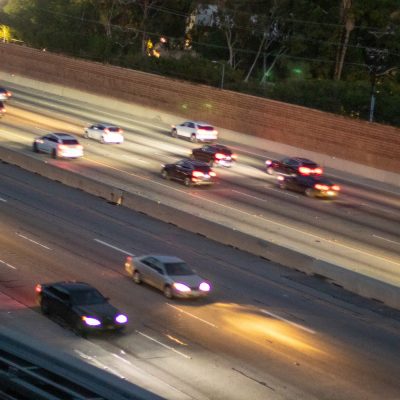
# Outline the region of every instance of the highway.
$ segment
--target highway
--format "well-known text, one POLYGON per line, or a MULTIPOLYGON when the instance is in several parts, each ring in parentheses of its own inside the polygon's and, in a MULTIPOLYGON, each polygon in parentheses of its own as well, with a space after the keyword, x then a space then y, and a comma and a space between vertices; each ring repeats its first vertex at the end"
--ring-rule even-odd
MULTIPOLYGON (((292 399, 317 400, 348 399, 357 400, 376 399, 395 400, 400 398, 400 313, 386 309, 381 305, 349 295, 340 289, 298 272, 280 267, 258 257, 219 244, 140 214, 22 170, 2 162, 0 166, 0 291, 36 312, 38 324, 43 318, 34 303, 34 287, 36 283, 70 279, 86 281, 94 285, 130 316, 130 324, 125 334, 79 339, 80 354, 90 354, 84 349, 92 343, 128 370, 141 369, 165 384, 172 399, 250 399, 259 400, 292 399), (198 273, 213 282, 213 292, 209 299, 194 301, 167 300, 158 292, 148 287, 135 285, 124 273, 123 265, 126 254, 138 255, 152 252, 174 254, 188 261, 198 273)), ((76 355, 70 342, 60 334, 51 341, 76 355)), ((53 161, 76 168, 93 165, 86 159, 81 162, 53 161)), ((88 146, 101 152, 114 151, 93 143, 88 146)), ((30 135, 29 128, 21 134, 21 140, 30 135)), ((95 359, 99 355, 91 349, 90 358, 95 359)), ((313 210, 330 204, 318 203, 313 210)), ((214 192, 210 189, 199 196, 214 192)))
POLYGON ((400 189, 386 185, 365 184, 361 181, 350 181, 342 174, 332 176, 342 187, 341 197, 335 201, 311 199, 299 194, 278 189, 274 178, 267 175, 263 169, 265 159, 273 155, 268 150, 246 143, 221 138, 221 142, 232 147, 238 155, 237 165, 230 169, 216 168, 220 181, 212 188, 186 188, 176 182, 165 181, 160 178, 161 164, 175 161, 188 155, 196 145, 184 140, 170 137, 169 126, 163 119, 151 118, 137 114, 120 111, 112 107, 112 101, 105 99, 104 107, 31 90, 18 88, 8 106, 7 116, 2 119, 0 127, 0 145, 13 148, 56 165, 114 185, 124 190, 136 192, 153 199, 269 241, 331 263, 353 269, 380 280, 400 285, 400 189), (31 145, 34 137, 53 131, 61 130, 76 134, 80 138, 85 150, 85 159, 70 161, 49 159, 47 155, 31 153, 31 145), (86 124, 104 120, 118 124, 124 128, 126 141, 123 145, 105 145, 83 138, 83 128, 86 124))

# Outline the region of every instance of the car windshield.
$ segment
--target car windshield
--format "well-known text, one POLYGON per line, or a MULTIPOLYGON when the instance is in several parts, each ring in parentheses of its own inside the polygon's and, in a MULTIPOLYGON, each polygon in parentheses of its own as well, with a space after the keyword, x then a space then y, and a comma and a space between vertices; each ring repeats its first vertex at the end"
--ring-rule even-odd
POLYGON ((191 275, 195 274, 193 272, 187 264, 181 262, 177 262, 175 263, 169 263, 165 264, 166 271, 168 275, 174 275, 172 276, 181 275, 191 275))
POLYGON ((62 140, 63 144, 68 145, 77 145, 78 143, 79 142, 75 139, 64 139, 62 140))
POLYGON ((75 291, 71 293, 71 298, 73 303, 79 305, 83 305, 100 304, 106 302, 105 298, 101 295, 101 293, 96 290, 78 290, 80 291, 75 291))
POLYGON ((211 126, 205 125, 199 125, 198 128, 204 130, 208 131, 212 131, 215 129, 211 126))

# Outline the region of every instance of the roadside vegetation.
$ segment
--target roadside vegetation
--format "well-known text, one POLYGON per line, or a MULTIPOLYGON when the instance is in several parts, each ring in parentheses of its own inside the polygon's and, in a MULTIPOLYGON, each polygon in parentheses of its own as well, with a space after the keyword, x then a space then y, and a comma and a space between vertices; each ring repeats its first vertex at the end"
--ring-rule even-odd
POLYGON ((54 52, 168 76, 278 100, 356 118, 400 126, 399 104, 400 100, 400 8, 398 0, 214 0, 0 0, 0 41, 14 42, 54 52))

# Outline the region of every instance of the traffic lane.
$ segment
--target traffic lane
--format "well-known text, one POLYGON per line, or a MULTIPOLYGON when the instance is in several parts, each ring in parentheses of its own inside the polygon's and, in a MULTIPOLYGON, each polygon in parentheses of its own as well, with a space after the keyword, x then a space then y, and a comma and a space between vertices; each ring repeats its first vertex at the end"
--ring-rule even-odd
MULTIPOLYGON (((261 290, 263 291, 261 292, 265 292, 265 288, 263 285, 261 290)), ((134 299, 135 304, 137 304, 139 300, 138 299, 134 299)), ((243 277, 239 277, 240 281, 243 282, 243 277)), ((57 257, 63 259, 64 259, 65 255, 60 256, 62 257, 57 257)), ((129 297, 131 300, 132 302, 132 297, 130 292, 129 297)), ((82 270, 87 269, 81 267, 78 269, 82 270)), ((240 326, 244 325, 241 323, 236 324, 239 326, 240 326)), ((214 315, 216 311, 212 311, 211 314, 214 315)), ((67 264, 75 265, 75 263, 69 263, 67 264)), ((276 315, 278 314, 274 314, 273 317, 276 318, 276 315)), ((157 318, 158 321, 160 317, 160 314, 157 318)), ((292 343, 294 341, 292 337, 291 339, 292 343)), ((234 317, 230 316, 228 319, 230 318, 231 319, 234 317)), ((254 285, 254 281, 250 284, 254 285)), ((127 297, 126 302, 128 302, 129 301, 127 297)), ((82 242, 87 242, 84 240, 82 240, 82 242)), ((197 323, 198 322, 198 318, 196 318, 197 323)), ((234 314, 235 316, 235 312, 230 314, 234 314)), ((245 325, 247 326, 248 324, 246 323, 245 325)), ((195 332, 196 330, 198 328, 195 328, 195 332)), ((142 297, 142 294, 139 296, 142 297)), ((160 313, 163 314, 164 314, 164 312, 160 313)), ((129 292, 128 290, 125 292, 129 292)), ((227 304, 231 304, 233 303, 229 303, 227 304)), ((157 309, 160 307, 156 307, 157 309)), ((243 283, 240 284, 243 285, 243 283)), ((248 312, 249 314, 251 313, 249 312, 248 312)), ((191 337, 191 335, 188 336, 191 337)), ((286 345, 288 344, 286 343, 285 343, 286 345)), ((337 347, 336 345, 335 348, 337 347)))
MULTIPOLYGON (((152 300, 151 291, 144 292, 142 288, 134 290, 140 291, 137 296, 119 281, 117 285, 114 279, 111 286, 103 281, 104 277, 102 273, 103 278, 101 283, 99 279, 95 284, 109 295, 112 288, 117 291, 112 294, 112 299, 118 299, 120 304, 135 304, 135 308, 130 310, 130 315, 137 315, 137 306, 141 306, 141 315, 146 315, 148 319, 143 322, 143 318, 136 317, 135 322, 140 320, 147 330, 142 329, 133 331, 133 338, 146 339, 156 343, 163 348, 157 350, 141 344, 141 341, 132 343, 132 335, 126 336, 119 346, 126 354, 132 348, 133 353, 143 358, 154 357, 162 357, 165 365, 165 358, 171 359, 170 352, 176 353, 172 356, 178 359, 181 357, 186 358, 179 345, 177 350, 173 345, 185 343, 186 356, 192 358, 199 345, 201 350, 207 349, 212 353, 217 353, 217 349, 207 347, 211 344, 206 330, 210 327, 210 323, 205 319, 200 318, 191 311, 184 311, 183 316, 188 318, 189 320, 182 318, 182 306, 166 304, 178 312, 178 316, 169 315, 167 310, 162 307, 163 303, 162 297, 158 295, 152 300), (200 333, 204 333, 205 344, 199 340, 199 326, 190 327, 190 316, 194 316, 193 322, 201 325, 200 333), (188 342, 188 338, 194 338, 194 345, 188 342), (150 306, 143 310, 143 302, 150 306), (125 293, 125 300, 121 297, 125 293), (154 327, 154 320, 158 322, 154 327), (144 350, 138 353, 138 349, 144 350), (186 346, 190 346, 187 350, 186 346)), ((266 315, 272 317, 273 323, 264 323, 264 317, 254 316, 254 311, 248 310, 249 307, 239 305, 232 303, 220 304, 223 311, 216 309, 211 309, 208 317, 213 316, 215 321, 226 331, 233 330, 228 338, 222 337, 218 346, 229 343, 228 347, 223 351, 236 350, 232 352, 237 358, 241 354, 250 355, 266 351, 261 360, 250 357, 247 361, 252 367, 265 365, 265 356, 271 357, 271 353, 276 354, 278 359, 283 357, 285 362, 295 365, 309 366, 315 353, 323 353, 325 362, 330 360, 326 353, 315 346, 311 346, 303 340, 299 339, 295 332, 302 325, 294 323, 295 327, 294 332, 290 333, 286 321, 278 320, 276 311, 266 315), (299 350, 306 359, 302 359, 295 352, 299 350), (221 322, 215 319, 221 314, 221 322), (287 347, 290 347, 290 353, 287 352, 287 347), (240 341, 245 340, 245 345, 240 341), (263 345, 266 340, 267 346, 263 345), (252 348, 257 345, 257 349, 252 348)), ((91 265, 81 260, 67 261, 70 256, 66 252, 61 254, 56 254, 56 259, 63 259, 66 265, 76 266, 78 272, 76 278, 81 279, 82 271, 86 271, 92 277, 97 276, 94 269, 89 271, 91 265)), ((246 371, 245 363, 246 357, 233 367, 242 371, 246 371)), ((276 371, 288 370, 287 366, 277 363, 276 371)), ((269 359, 269 373, 276 363, 269 359)), ((336 357, 339 347, 335 345, 332 349, 336 357)), ((296 379, 295 375, 292 380, 292 385, 296 379)), ((303 375, 298 382, 304 381, 303 375)), ((237 277, 241 280, 243 286, 243 277, 237 277)), ((253 372, 253 378, 258 375, 253 372)), ((328 381, 332 382, 332 375, 328 381)), ((57 271, 61 266, 57 265, 57 271)), ((261 291, 265 291, 264 285, 261 291)), ((351 398, 358 398, 357 395, 351 398)), ((111 279, 108 274, 107 279, 111 279)), ((121 339, 117 339, 119 344, 121 339)), ((45 260, 40 263, 42 265, 45 260)))
MULTIPOLYGON (((375 236, 370 236, 373 237, 375 240, 375 237, 379 237, 380 238, 382 237, 389 240, 379 240, 377 241, 383 244, 381 245, 389 245, 396 244, 395 241, 389 238, 388 238, 384 235, 382 235, 378 233, 374 233, 375 236)), ((141 159, 140 161, 142 161, 141 159)), ((141 166, 143 166, 142 164, 141 166)))

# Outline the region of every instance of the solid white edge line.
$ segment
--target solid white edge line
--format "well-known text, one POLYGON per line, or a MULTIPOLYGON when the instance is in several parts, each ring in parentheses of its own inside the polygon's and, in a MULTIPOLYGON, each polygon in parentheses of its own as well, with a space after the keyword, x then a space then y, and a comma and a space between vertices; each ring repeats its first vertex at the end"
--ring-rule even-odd
POLYGON ((16 270, 17 268, 6 262, 2 260, 0 260, 0 264, 1 263, 7 266, 12 269, 16 270))
POLYGON ((7 202, 7 200, 3 198, 0 197, 0 201, 3 202, 7 202))
POLYGON ((169 350, 174 352, 183 357, 187 359, 191 359, 193 358, 175 349, 174 348, 162 343, 155 339, 137 330, 136 331, 137 333, 150 340, 169 350))
POLYGON ((376 238, 390 242, 396 244, 400 244, 400 242, 391 240, 374 234, 372 236, 376 238))
POLYGON ((263 313, 268 315, 272 317, 285 322, 296 327, 305 331, 312 334, 316 334, 317 333, 313 330, 296 323, 282 317, 281 317, 278 315, 263 309, 259 310, 263 313))
POLYGON ((190 317, 194 318, 198 320, 215 328, 217 328, 217 326, 211 323, 196 316, 181 309, 169 303, 165 303, 169 306, 179 311, 180 312, 190 316, 190 317))
POLYGON ((131 253, 119 248, 101 240, 96 238, 93 239, 93 240, 103 245, 111 248, 115 250, 125 254, 129 256, 133 256, 135 255, 131 253))
POLYGON ((35 244, 44 248, 48 250, 50 250, 52 249, 36 241, 25 236, 18 233, 17 232, 17 236, 18 236, 35 244))
POLYGON ((112 354, 113 356, 117 358, 123 362, 127 364, 132 365, 132 363, 128 360, 125 359, 117 354, 113 353, 112 354))

